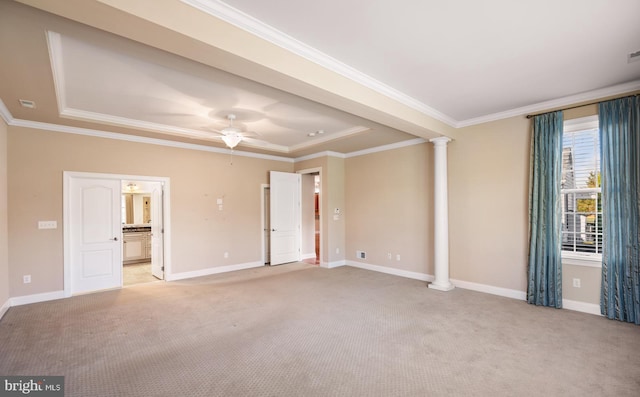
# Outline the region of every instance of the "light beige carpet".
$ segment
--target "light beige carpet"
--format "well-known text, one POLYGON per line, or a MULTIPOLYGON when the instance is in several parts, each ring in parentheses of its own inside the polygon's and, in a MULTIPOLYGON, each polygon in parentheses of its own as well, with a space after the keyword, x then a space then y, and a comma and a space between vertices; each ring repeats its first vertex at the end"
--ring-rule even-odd
POLYGON ((326 269, 304 263, 260 268, 169 283, 153 283, 112 291, 11 308, 0 322, 0 375, 65 375, 68 396, 637 396, 640 389, 640 327, 587 314, 532 306, 515 300, 459 289, 444 293, 426 288, 424 282, 348 267, 326 269))

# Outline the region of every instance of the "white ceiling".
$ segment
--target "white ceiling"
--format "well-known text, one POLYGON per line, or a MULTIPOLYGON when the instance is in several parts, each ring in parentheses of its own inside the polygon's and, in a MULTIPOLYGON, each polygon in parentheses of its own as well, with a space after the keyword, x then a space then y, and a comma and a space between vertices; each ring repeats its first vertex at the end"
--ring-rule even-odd
POLYGON ((620 90, 639 87, 640 61, 627 63, 627 54, 640 50, 640 0, 537 0, 533 1, 493 0, 478 1, 474 0, 334 0, 312 1, 286 0, 257 1, 253 0, 182 0, 290 48, 305 46, 339 62, 414 99, 432 109, 434 114, 450 125, 458 126, 498 118, 504 113, 521 108, 534 108, 538 104, 621 85, 620 90))
POLYGON ((244 140, 239 149, 296 158, 323 151, 352 153, 380 146, 406 144, 418 136, 425 138, 456 134, 455 128, 605 97, 640 89, 640 61, 627 62, 627 55, 640 49, 640 0, 437 1, 345 0, 302 1, 208 0, 165 0, 149 11, 139 3, 114 0, 68 0, 64 2, 22 0, 0 2, 0 53, 12 55, 0 58, 0 114, 6 119, 29 121, 223 147, 216 131, 224 127, 227 114, 236 114, 238 128, 258 134, 253 140, 244 140), (18 99, 36 100, 36 109, 20 108, 18 99))

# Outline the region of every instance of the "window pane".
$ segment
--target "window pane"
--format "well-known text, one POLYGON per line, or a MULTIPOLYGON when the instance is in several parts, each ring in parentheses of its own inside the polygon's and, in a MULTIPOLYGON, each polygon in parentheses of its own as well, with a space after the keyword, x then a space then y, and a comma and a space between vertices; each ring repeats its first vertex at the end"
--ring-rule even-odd
POLYGON ((562 159, 563 163, 562 180, 561 189, 590 188, 600 187, 599 143, 598 129, 592 129, 563 134, 563 155, 562 159))
POLYGON ((602 240, 602 211, 600 187, 600 168, 599 139, 597 127, 588 129, 563 133, 562 173, 561 188, 562 227, 562 251, 601 254, 602 240))

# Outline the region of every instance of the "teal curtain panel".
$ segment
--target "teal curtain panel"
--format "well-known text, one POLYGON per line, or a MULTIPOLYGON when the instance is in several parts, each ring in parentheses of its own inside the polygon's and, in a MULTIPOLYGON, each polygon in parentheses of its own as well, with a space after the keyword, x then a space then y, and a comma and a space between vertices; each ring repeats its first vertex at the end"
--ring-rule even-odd
POLYGON ((562 308, 562 276, 560 236, 561 230, 561 213, 560 198, 562 153, 563 113, 559 111, 533 117, 533 130, 531 143, 529 206, 529 237, 528 280, 527 299, 530 304, 562 308))
POLYGON ((640 235, 639 223, 640 213, 640 102, 638 95, 600 103, 599 108, 601 151, 601 165, 603 208, 603 248, 601 302, 601 313, 611 319, 640 324, 640 261, 639 257, 640 235))

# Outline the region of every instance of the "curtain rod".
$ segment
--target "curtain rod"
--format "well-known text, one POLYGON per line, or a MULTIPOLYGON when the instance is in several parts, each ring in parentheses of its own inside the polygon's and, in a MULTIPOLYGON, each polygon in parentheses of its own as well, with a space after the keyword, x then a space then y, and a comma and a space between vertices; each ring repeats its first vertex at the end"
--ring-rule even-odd
POLYGON ((602 101, 598 101, 570 107, 563 108, 552 111, 545 112, 527 115, 526 118, 529 119, 535 116, 541 115, 549 113, 556 111, 563 111, 578 108, 592 105, 597 104, 611 100, 613 100, 627 98, 640 96, 640 93, 636 94, 634 94, 616 98, 611 99, 602 101))

